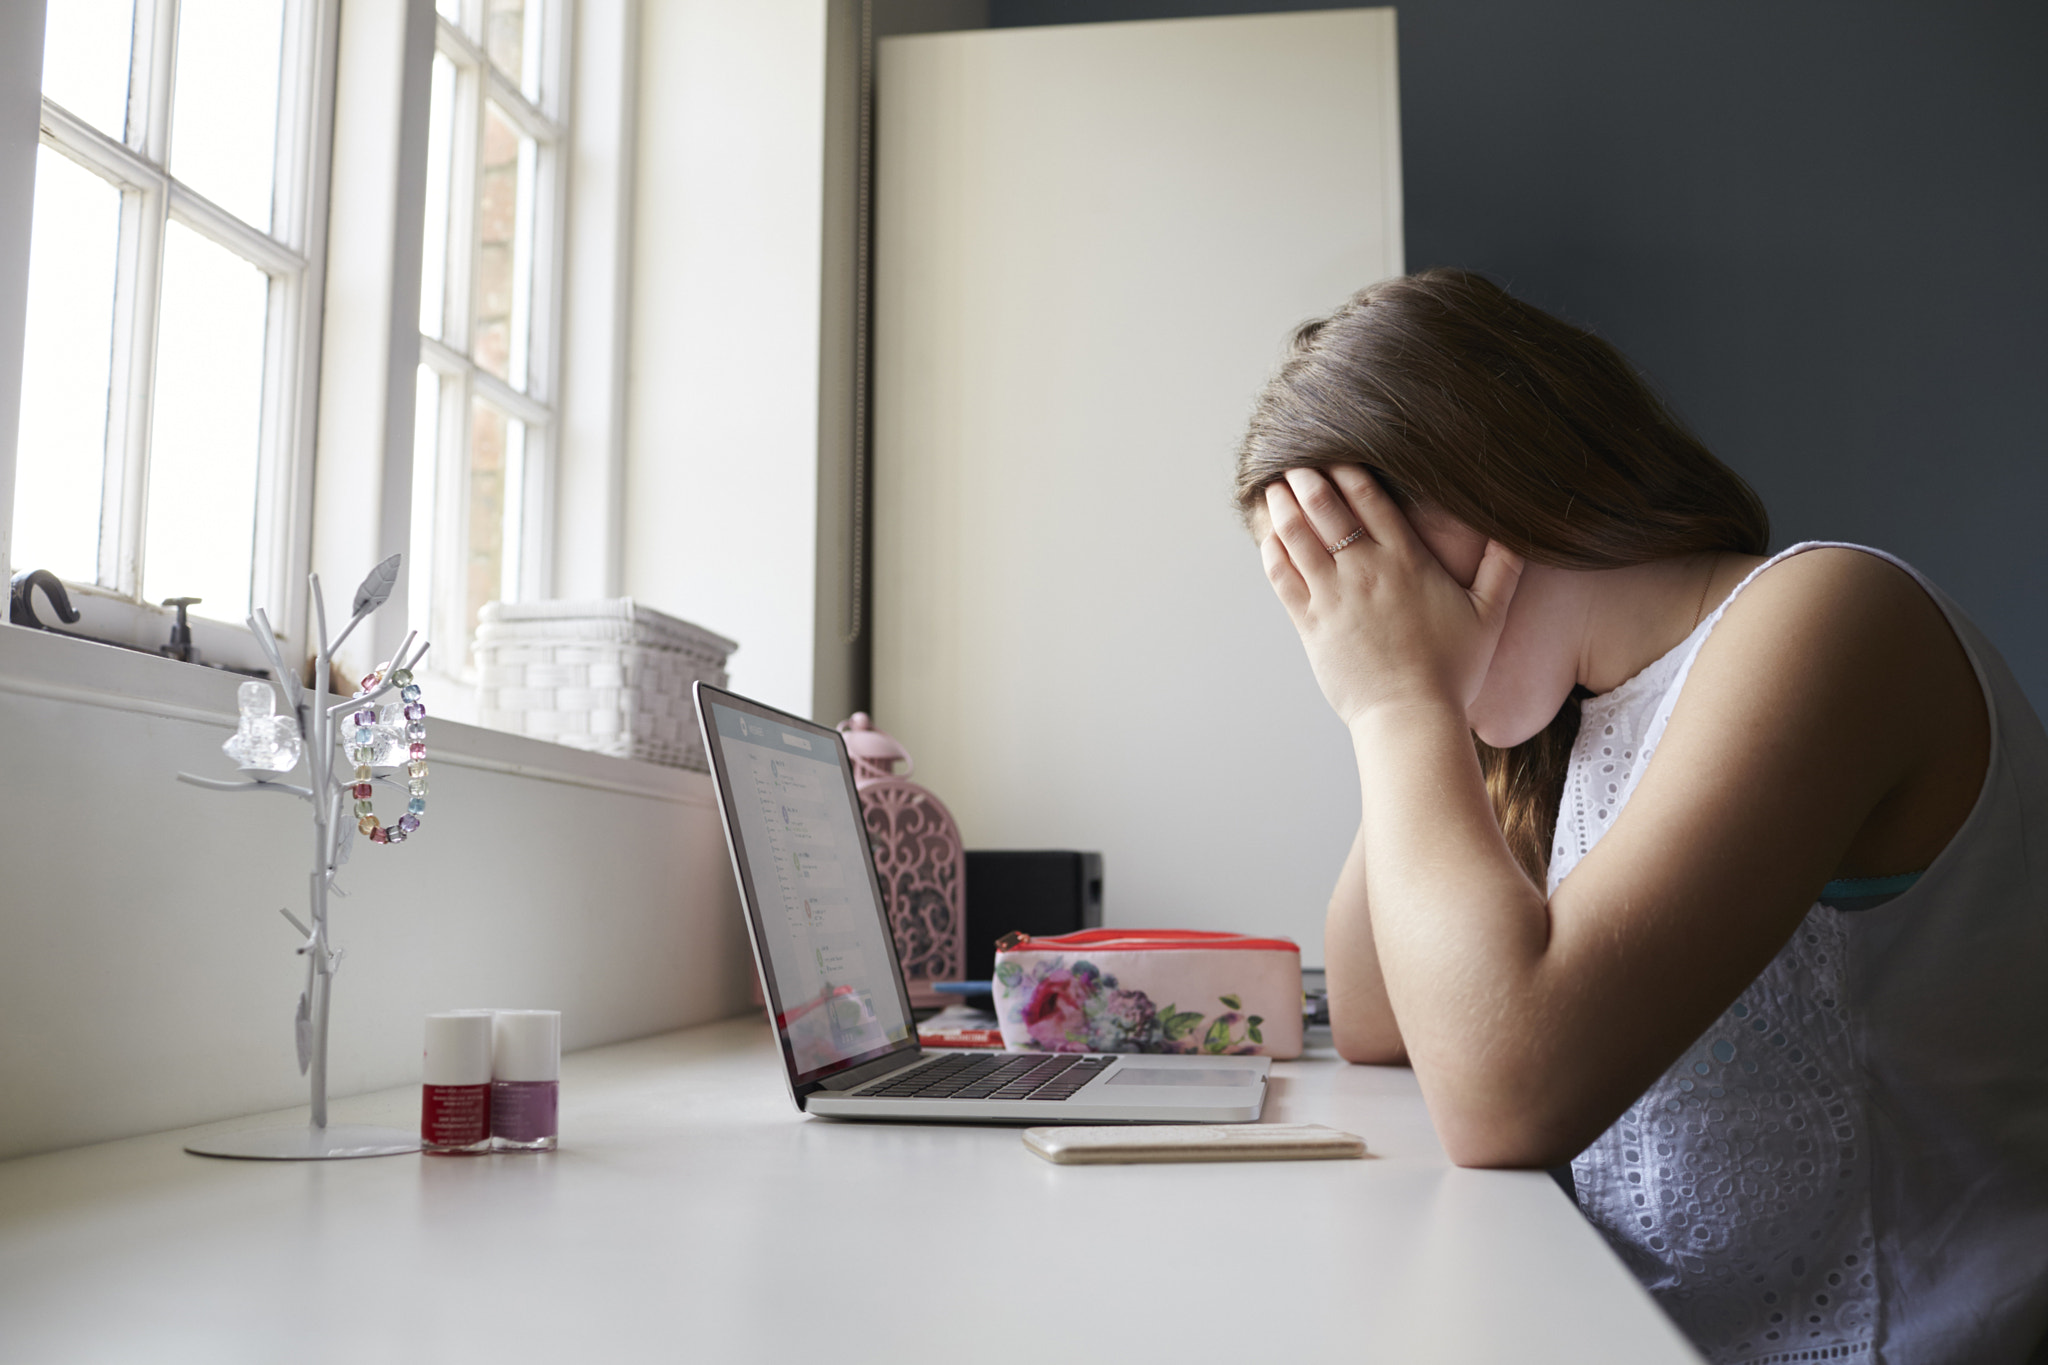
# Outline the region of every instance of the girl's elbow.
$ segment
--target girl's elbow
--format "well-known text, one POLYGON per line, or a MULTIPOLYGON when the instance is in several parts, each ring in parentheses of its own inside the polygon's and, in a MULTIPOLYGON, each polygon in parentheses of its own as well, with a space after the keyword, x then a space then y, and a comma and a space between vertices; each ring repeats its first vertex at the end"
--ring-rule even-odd
POLYGON ((1333 1032, 1333 1042, 1340 1057, 1350 1063, 1364 1065, 1405 1066, 1408 1062, 1406 1050, 1398 1034, 1372 1030, 1335 1028, 1333 1032))
POLYGON ((1462 1168, 1485 1169, 1550 1169, 1569 1160, 1571 1154, 1562 1154, 1535 1135, 1506 1130, 1453 1134, 1440 1131, 1440 1138, 1452 1163, 1462 1168))
POLYGON ((1450 1160, 1460 1167, 1494 1169, 1550 1169, 1570 1161, 1587 1143, 1574 1116, 1550 1112, 1534 1098, 1509 1094, 1481 1100, 1431 1097, 1430 1110, 1439 1138, 1450 1160))

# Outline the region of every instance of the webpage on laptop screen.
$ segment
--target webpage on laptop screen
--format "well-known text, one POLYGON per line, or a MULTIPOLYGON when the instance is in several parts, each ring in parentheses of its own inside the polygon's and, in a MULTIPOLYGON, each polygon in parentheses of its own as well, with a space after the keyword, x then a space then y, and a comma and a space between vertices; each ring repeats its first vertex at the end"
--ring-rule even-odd
POLYGON ((801 1074, 902 1041, 910 1036, 911 1022, 903 1013, 886 944, 879 940, 884 919, 865 869, 857 809, 848 794, 836 744, 714 702, 709 707, 722 743, 741 851, 757 895, 761 937, 781 998, 777 1020, 801 1074))

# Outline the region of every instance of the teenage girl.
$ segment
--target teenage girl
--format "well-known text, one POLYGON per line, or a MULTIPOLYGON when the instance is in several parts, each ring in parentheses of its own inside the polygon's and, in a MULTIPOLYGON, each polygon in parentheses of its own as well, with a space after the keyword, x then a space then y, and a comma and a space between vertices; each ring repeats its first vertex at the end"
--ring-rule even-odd
POLYGON ((2048 1334, 2048 738, 1997 652, 1947 598, 1909 567, 1875 550, 1809 542, 1768 557, 1768 520, 1755 494, 1678 423, 1613 348, 1464 272, 1434 271, 1373 286, 1298 333, 1283 368, 1261 396, 1240 456, 1236 488, 1273 586, 1355 748, 1363 797, 1360 827, 1327 912, 1327 970, 1336 1047, 1352 1062, 1412 1064, 1448 1154, 1461 1165, 1541 1167, 1570 1162, 1580 1207, 1714 1361, 2022 1362, 2048 1334))

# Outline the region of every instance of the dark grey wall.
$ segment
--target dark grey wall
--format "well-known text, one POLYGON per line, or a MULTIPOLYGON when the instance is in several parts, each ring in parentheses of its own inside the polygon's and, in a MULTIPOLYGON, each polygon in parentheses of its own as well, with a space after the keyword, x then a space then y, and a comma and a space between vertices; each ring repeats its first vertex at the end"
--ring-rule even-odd
MULTIPOLYGON (((1852 539, 1894 550, 1944 585, 1997 641, 2042 712, 2048 713, 2048 542, 2040 527, 2048 508, 2048 3, 2007 0, 1729 0, 1413 0, 1398 5, 1409 268, 1452 263, 1485 271, 1528 299, 1610 337, 1662 388, 1713 449, 1754 483, 1771 508, 1779 544, 1810 538, 1852 539)), ((1213 0, 990 0, 994 26, 1345 7, 1213 0)))

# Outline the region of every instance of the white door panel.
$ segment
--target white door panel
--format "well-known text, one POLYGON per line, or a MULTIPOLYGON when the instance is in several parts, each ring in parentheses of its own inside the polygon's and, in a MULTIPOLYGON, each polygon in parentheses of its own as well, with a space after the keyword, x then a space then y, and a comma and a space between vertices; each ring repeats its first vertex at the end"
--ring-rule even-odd
POLYGON ((1252 401, 1294 325, 1403 267, 1394 16, 1392 9, 929 34, 884 40, 879 51, 876 228, 874 690, 877 723, 903 740, 973 847, 1068 847, 1103 851, 1109 923, 1285 932, 1320 964, 1322 909, 1358 818, 1348 738, 1326 708, 1228 497, 1233 455, 1252 401))

